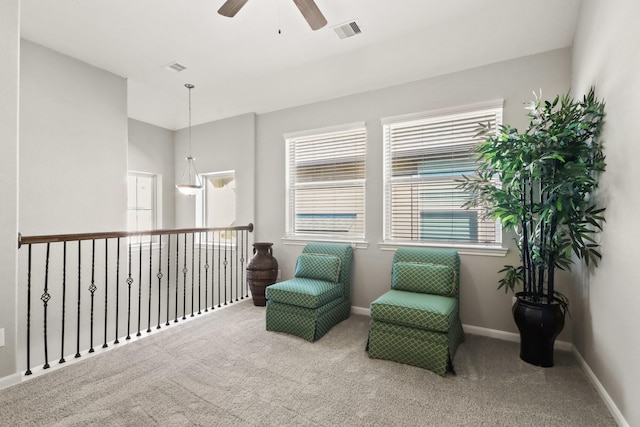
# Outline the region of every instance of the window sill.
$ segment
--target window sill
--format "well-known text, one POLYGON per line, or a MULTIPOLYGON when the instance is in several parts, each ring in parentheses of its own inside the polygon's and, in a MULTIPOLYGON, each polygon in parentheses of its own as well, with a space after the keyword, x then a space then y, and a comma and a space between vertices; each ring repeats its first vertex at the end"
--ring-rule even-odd
POLYGON ((377 244, 381 250, 395 250, 400 247, 421 247, 439 249, 456 249, 460 255, 488 256, 497 257, 503 257, 507 255, 509 249, 495 246, 482 246, 468 245, 449 243, 451 244, 443 243, 438 244, 432 243, 422 243, 400 242, 381 242, 377 244))
POLYGON ((284 245, 294 245, 303 246, 307 244, 307 243, 316 242, 339 243, 351 245, 353 249, 367 249, 369 245, 368 241, 360 240, 345 240, 325 238, 316 238, 311 236, 307 238, 299 237, 287 237, 280 239, 284 245))

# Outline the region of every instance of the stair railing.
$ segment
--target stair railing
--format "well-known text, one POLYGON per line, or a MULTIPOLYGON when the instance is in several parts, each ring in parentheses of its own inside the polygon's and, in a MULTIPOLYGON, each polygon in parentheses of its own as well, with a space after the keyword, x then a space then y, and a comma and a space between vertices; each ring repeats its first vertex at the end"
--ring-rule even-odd
POLYGON ((32 374, 32 358, 36 357, 44 370, 50 367, 51 354, 60 353, 59 363, 65 363, 68 348, 75 347, 75 359, 82 356, 82 349, 92 354, 99 343, 104 348, 152 331, 161 328, 249 297, 245 271, 248 260, 249 233, 253 231, 253 223, 246 226, 205 228, 166 229, 137 232, 107 232, 34 236, 18 236, 18 248, 25 247, 20 256, 20 277, 24 277, 24 284, 19 287, 19 299, 26 302, 26 324, 19 326, 19 347, 25 351, 26 362, 25 375, 32 374), (33 295, 38 295, 42 307, 37 310, 33 295), (41 334, 31 325, 42 324, 41 334))

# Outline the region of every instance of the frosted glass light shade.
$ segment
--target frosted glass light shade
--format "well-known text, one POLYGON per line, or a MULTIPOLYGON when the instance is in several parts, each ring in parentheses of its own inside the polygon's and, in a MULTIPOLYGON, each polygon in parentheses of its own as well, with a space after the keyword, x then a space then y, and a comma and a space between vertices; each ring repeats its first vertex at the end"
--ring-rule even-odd
POLYGON ((180 184, 176 185, 176 188, 182 193, 186 195, 192 196, 198 194, 202 190, 203 186, 200 178, 195 167, 194 158, 190 156, 186 158, 187 160, 187 164, 184 170, 181 180, 180 184))

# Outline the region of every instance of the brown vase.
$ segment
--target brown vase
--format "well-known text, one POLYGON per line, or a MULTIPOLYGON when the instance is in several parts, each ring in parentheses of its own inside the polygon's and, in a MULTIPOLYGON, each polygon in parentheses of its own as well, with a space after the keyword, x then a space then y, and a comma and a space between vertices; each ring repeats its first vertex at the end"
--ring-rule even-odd
POLYGON ((278 263, 276 259, 272 254, 272 247, 273 243, 254 243, 253 256, 247 266, 247 279, 252 295, 254 306, 266 306, 265 289, 266 287, 276 282, 278 274, 278 263))

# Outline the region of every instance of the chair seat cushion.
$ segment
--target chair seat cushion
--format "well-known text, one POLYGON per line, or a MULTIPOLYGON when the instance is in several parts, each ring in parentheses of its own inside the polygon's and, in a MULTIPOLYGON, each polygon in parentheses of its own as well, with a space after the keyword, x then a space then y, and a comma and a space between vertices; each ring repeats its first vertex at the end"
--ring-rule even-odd
POLYGON ((266 288, 266 299, 292 305, 314 309, 324 305, 334 300, 342 297, 342 286, 338 284, 316 279, 302 278, 296 278, 271 285, 266 288))
POLYGON ((371 318, 378 321, 439 332, 448 332, 458 315, 458 302, 457 298, 436 295, 416 293, 392 289, 371 303, 371 318))

